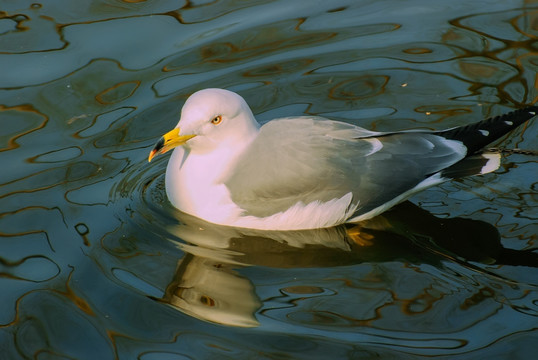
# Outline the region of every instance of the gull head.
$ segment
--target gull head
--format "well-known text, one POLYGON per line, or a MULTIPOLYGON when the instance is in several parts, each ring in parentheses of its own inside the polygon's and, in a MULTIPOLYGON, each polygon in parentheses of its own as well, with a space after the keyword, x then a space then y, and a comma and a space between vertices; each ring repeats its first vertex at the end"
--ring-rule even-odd
POLYGON ((212 151, 223 146, 231 146, 249 139, 257 133, 259 126, 245 100, 236 93, 222 89, 209 88, 196 92, 189 97, 182 108, 179 122, 175 128, 162 136, 150 153, 148 161, 152 160, 156 155, 163 154, 178 146, 183 146, 194 152, 200 153, 212 151))

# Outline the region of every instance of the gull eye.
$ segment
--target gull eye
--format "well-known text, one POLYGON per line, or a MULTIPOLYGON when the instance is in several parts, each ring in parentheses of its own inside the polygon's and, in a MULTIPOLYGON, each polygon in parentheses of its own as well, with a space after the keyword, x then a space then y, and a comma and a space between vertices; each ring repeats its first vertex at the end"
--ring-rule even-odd
POLYGON ((222 121, 222 116, 221 115, 214 117, 211 121, 211 122, 213 125, 217 125, 221 123, 222 121))

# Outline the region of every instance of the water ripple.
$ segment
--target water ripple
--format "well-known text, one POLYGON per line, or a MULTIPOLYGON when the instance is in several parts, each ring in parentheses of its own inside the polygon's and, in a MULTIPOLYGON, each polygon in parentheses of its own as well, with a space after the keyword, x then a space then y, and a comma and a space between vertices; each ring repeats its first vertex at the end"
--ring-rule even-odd
MULTIPOLYGON (((5 3, 0 14, 0 127, 0 157, 4 169, 0 177, 0 269, 2 282, 0 324, 4 358, 122 358, 161 359, 290 357, 300 359, 325 358, 412 358, 427 356, 458 358, 528 357, 534 354, 537 309, 536 200, 536 160, 532 155, 506 154, 502 168, 493 174, 446 183, 417 195, 408 202, 368 224, 304 232, 261 232, 214 226, 177 212, 166 200, 164 180, 166 156, 147 164, 147 153, 158 137, 177 123, 180 106, 189 94, 203 87, 225 87, 243 94, 262 123, 279 116, 309 114, 330 116, 374 130, 437 129, 460 125, 537 101, 536 6, 489 0, 444 4, 413 0, 403 7, 393 1, 343 1, 302 4, 284 1, 146 2, 137 0, 77 2, 59 0, 33 4, 5 3)), ((536 149, 536 120, 516 130, 500 144, 506 148, 536 149)))

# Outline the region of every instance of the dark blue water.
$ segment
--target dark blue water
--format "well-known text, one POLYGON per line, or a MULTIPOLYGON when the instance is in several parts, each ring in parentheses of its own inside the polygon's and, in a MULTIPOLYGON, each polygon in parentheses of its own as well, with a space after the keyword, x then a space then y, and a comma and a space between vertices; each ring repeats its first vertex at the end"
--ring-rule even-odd
MULTIPOLYGON (((389 212, 360 226, 296 232, 257 232, 214 226, 178 213, 168 204, 164 191, 165 155, 148 164, 147 154, 157 139, 177 123, 180 108, 189 93, 208 87, 222 87, 241 93, 262 123, 278 116, 310 114, 330 117, 375 130, 438 129, 460 125, 536 102, 538 58, 538 5, 530 1, 212 1, 48 1, 44 2, 4 1, 0 6, 0 289, 0 359, 289 359, 362 358, 533 359, 538 339, 537 157, 531 154, 505 154, 502 167, 494 173, 447 183, 427 190, 389 212)), ((494 145, 536 151, 538 124, 533 120, 494 145)))

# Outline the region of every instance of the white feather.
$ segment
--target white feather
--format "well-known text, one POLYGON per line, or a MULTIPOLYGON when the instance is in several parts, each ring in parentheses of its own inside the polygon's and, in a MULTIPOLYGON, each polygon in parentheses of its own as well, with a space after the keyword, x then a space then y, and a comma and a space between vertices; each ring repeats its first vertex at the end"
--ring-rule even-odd
POLYGON ((358 222, 369 219, 379 214, 404 201, 415 194, 425 189, 439 184, 444 182, 448 180, 448 179, 442 177, 439 172, 422 181, 413 188, 407 191, 396 197, 390 201, 366 213, 348 220, 346 221, 351 223, 358 222))
POLYGON ((283 230, 296 230, 328 227, 343 223, 353 214, 357 207, 351 205, 352 197, 352 193, 348 193, 340 199, 334 199, 323 203, 316 201, 306 204, 299 202, 285 211, 267 217, 261 218, 250 216, 238 217, 231 225, 239 227, 252 228, 266 230, 276 229, 283 230))
POLYGON ((499 153, 483 153, 481 156, 487 159, 487 163, 483 166, 480 172, 480 174, 484 174, 489 173, 494 171, 500 167, 501 157, 499 153))

